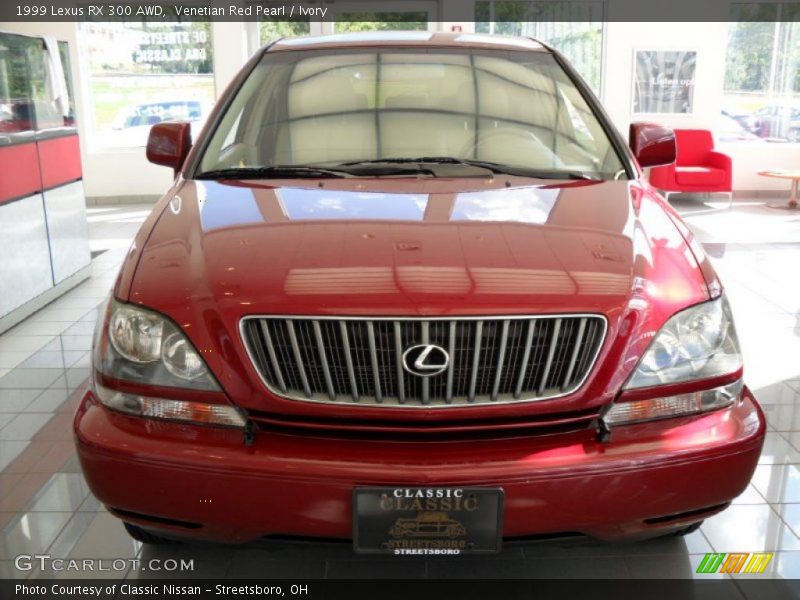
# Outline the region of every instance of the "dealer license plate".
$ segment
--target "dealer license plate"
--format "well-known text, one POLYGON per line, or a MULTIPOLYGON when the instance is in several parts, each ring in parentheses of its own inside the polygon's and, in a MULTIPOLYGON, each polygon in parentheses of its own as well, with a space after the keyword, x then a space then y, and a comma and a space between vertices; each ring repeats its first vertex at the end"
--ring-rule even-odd
POLYGON ((358 553, 379 553, 401 555, 455 555, 471 553, 495 553, 500 551, 502 535, 503 490, 496 488, 441 488, 391 487, 369 488, 354 488, 353 501, 354 549, 358 553))

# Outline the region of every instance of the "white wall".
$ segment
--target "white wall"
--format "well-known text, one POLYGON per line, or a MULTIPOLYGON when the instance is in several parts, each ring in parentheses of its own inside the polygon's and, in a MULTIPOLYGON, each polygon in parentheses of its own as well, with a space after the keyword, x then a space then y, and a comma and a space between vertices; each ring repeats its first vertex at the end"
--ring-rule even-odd
POLYGON ((788 180, 759 176, 757 171, 773 169, 789 169, 796 170, 800 169, 800 144, 771 143, 767 142, 741 142, 733 143, 719 144, 719 150, 732 156, 734 168, 734 179, 733 184, 734 190, 777 192, 785 192, 788 197, 789 184, 788 180))
MULTIPOLYGON (((626 138, 630 122, 644 118, 632 114, 634 49, 696 49, 698 53, 693 114, 649 117, 672 127, 714 128, 722 107, 724 70, 728 23, 642 23, 608 22, 604 37, 604 70, 602 88, 603 102, 613 121, 626 138)), ((4 23, 1 28, 10 31, 49 34, 70 43, 73 78, 76 88, 76 108, 81 139, 86 196, 138 196, 159 195, 168 187, 172 176, 168 169, 146 162, 143 149, 110 149, 93 147, 86 131, 90 116, 88 78, 83 70, 89 61, 82 59, 76 23, 4 23)), ((720 149, 734 158, 734 188, 738 190, 786 190, 785 181, 761 177, 756 174, 760 169, 800 167, 800 144, 784 144, 739 142, 721 145, 720 149)), ((213 39, 216 91, 218 96, 258 45, 252 23, 213 23, 213 39)), ((454 24, 462 25, 465 32, 473 30, 473 24, 447 21, 448 6, 463 0, 442 0, 439 28, 448 32, 454 24)))

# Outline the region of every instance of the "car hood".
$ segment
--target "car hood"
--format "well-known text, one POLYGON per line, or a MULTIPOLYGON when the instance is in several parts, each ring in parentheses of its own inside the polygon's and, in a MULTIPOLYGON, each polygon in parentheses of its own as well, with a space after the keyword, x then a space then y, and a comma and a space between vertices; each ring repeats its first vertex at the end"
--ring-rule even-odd
POLYGON ((377 180, 373 185, 326 179, 324 187, 253 182, 190 181, 183 184, 163 212, 144 249, 132 288, 135 300, 166 311, 189 302, 210 302, 226 312, 285 314, 412 315, 589 312, 609 313, 625 304, 637 280, 669 289, 669 294, 692 297, 703 282, 689 275, 697 266, 671 219, 633 182, 574 182, 492 187, 488 184, 458 192, 452 182, 416 183, 377 180))
POLYGON ((708 298, 708 291, 696 258, 665 204, 647 186, 635 181, 581 181, 559 182, 511 178, 475 179, 342 179, 278 181, 180 181, 162 203, 161 213, 142 249, 127 299, 162 311, 181 325, 199 349, 222 357, 216 368, 229 369, 232 354, 242 354, 237 324, 244 315, 330 315, 417 316, 594 313, 606 315, 612 340, 627 310, 645 311, 651 330, 681 308, 708 298))

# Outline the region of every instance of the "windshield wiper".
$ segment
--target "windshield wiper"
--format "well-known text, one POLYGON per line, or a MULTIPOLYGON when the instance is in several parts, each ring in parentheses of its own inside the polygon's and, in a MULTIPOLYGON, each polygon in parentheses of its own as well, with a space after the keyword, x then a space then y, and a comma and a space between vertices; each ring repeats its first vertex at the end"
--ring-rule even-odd
POLYGON ((195 176, 196 179, 244 179, 277 178, 342 178, 350 176, 350 173, 344 170, 294 165, 276 165, 272 166, 250 167, 236 167, 212 170, 200 173, 195 176))
POLYGON ((518 166, 505 165, 493 162, 469 159, 464 159, 446 156, 426 156, 413 158, 388 158, 346 162, 336 166, 336 168, 366 165, 393 164, 434 164, 461 165, 486 169, 493 173, 544 179, 588 180, 593 181, 601 181, 601 179, 579 171, 541 170, 518 166))
POLYGON ((543 179, 558 179, 599 181, 600 179, 578 171, 546 171, 506 165, 485 161, 447 157, 420 157, 418 158, 396 158, 361 160, 338 164, 330 167, 310 165, 275 165, 255 167, 235 167, 205 171, 196 175, 196 179, 231 179, 288 178, 332 178, 419 175, 441 176, 436 170, 424 165, 459 165, 487 170, 491 173, 543 179))
POLYGON ((443 156, 445 157, 392 158, 372 159, 355 161, 342 163, 336 166, 337 168, 342 167, 362 167, 398 164, 409 164, 420 165, 460 165, 487 170, 492 173, 501 173, 504 171, 498 170, 499 165, 494 165, 477 161, 443 156))
POLYGON ((279 165, 256 167, 243 167, 212 170, 198 174, 196 179, 247 179, 270 178, 335 178, 358 177, 379 177, 386 176, 425 175, 436 176, 435 172, 429 168, 417 166, 400 167, 391 165, 369 164, 356 164, 352 165, 338 165, 331 167, 308 165, 279 165))

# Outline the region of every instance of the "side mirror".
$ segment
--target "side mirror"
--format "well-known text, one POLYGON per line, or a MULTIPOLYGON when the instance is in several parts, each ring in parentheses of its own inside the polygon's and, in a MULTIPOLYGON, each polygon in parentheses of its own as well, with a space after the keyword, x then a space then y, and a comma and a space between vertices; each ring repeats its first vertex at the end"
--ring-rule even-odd
POLYGON ((189 122, 163 122, 153 125, 150 130, 146 151, 147 160, 155 164, 170 167, 177 173, 182 166, 191 148, 191 128, 189 122))
POLYGON ((631 123, 629 137, 629 145, 641 167, 649 167, 670 164, 676 161, 677 149, 675 135, 672 129, 654 123, 631 123))

